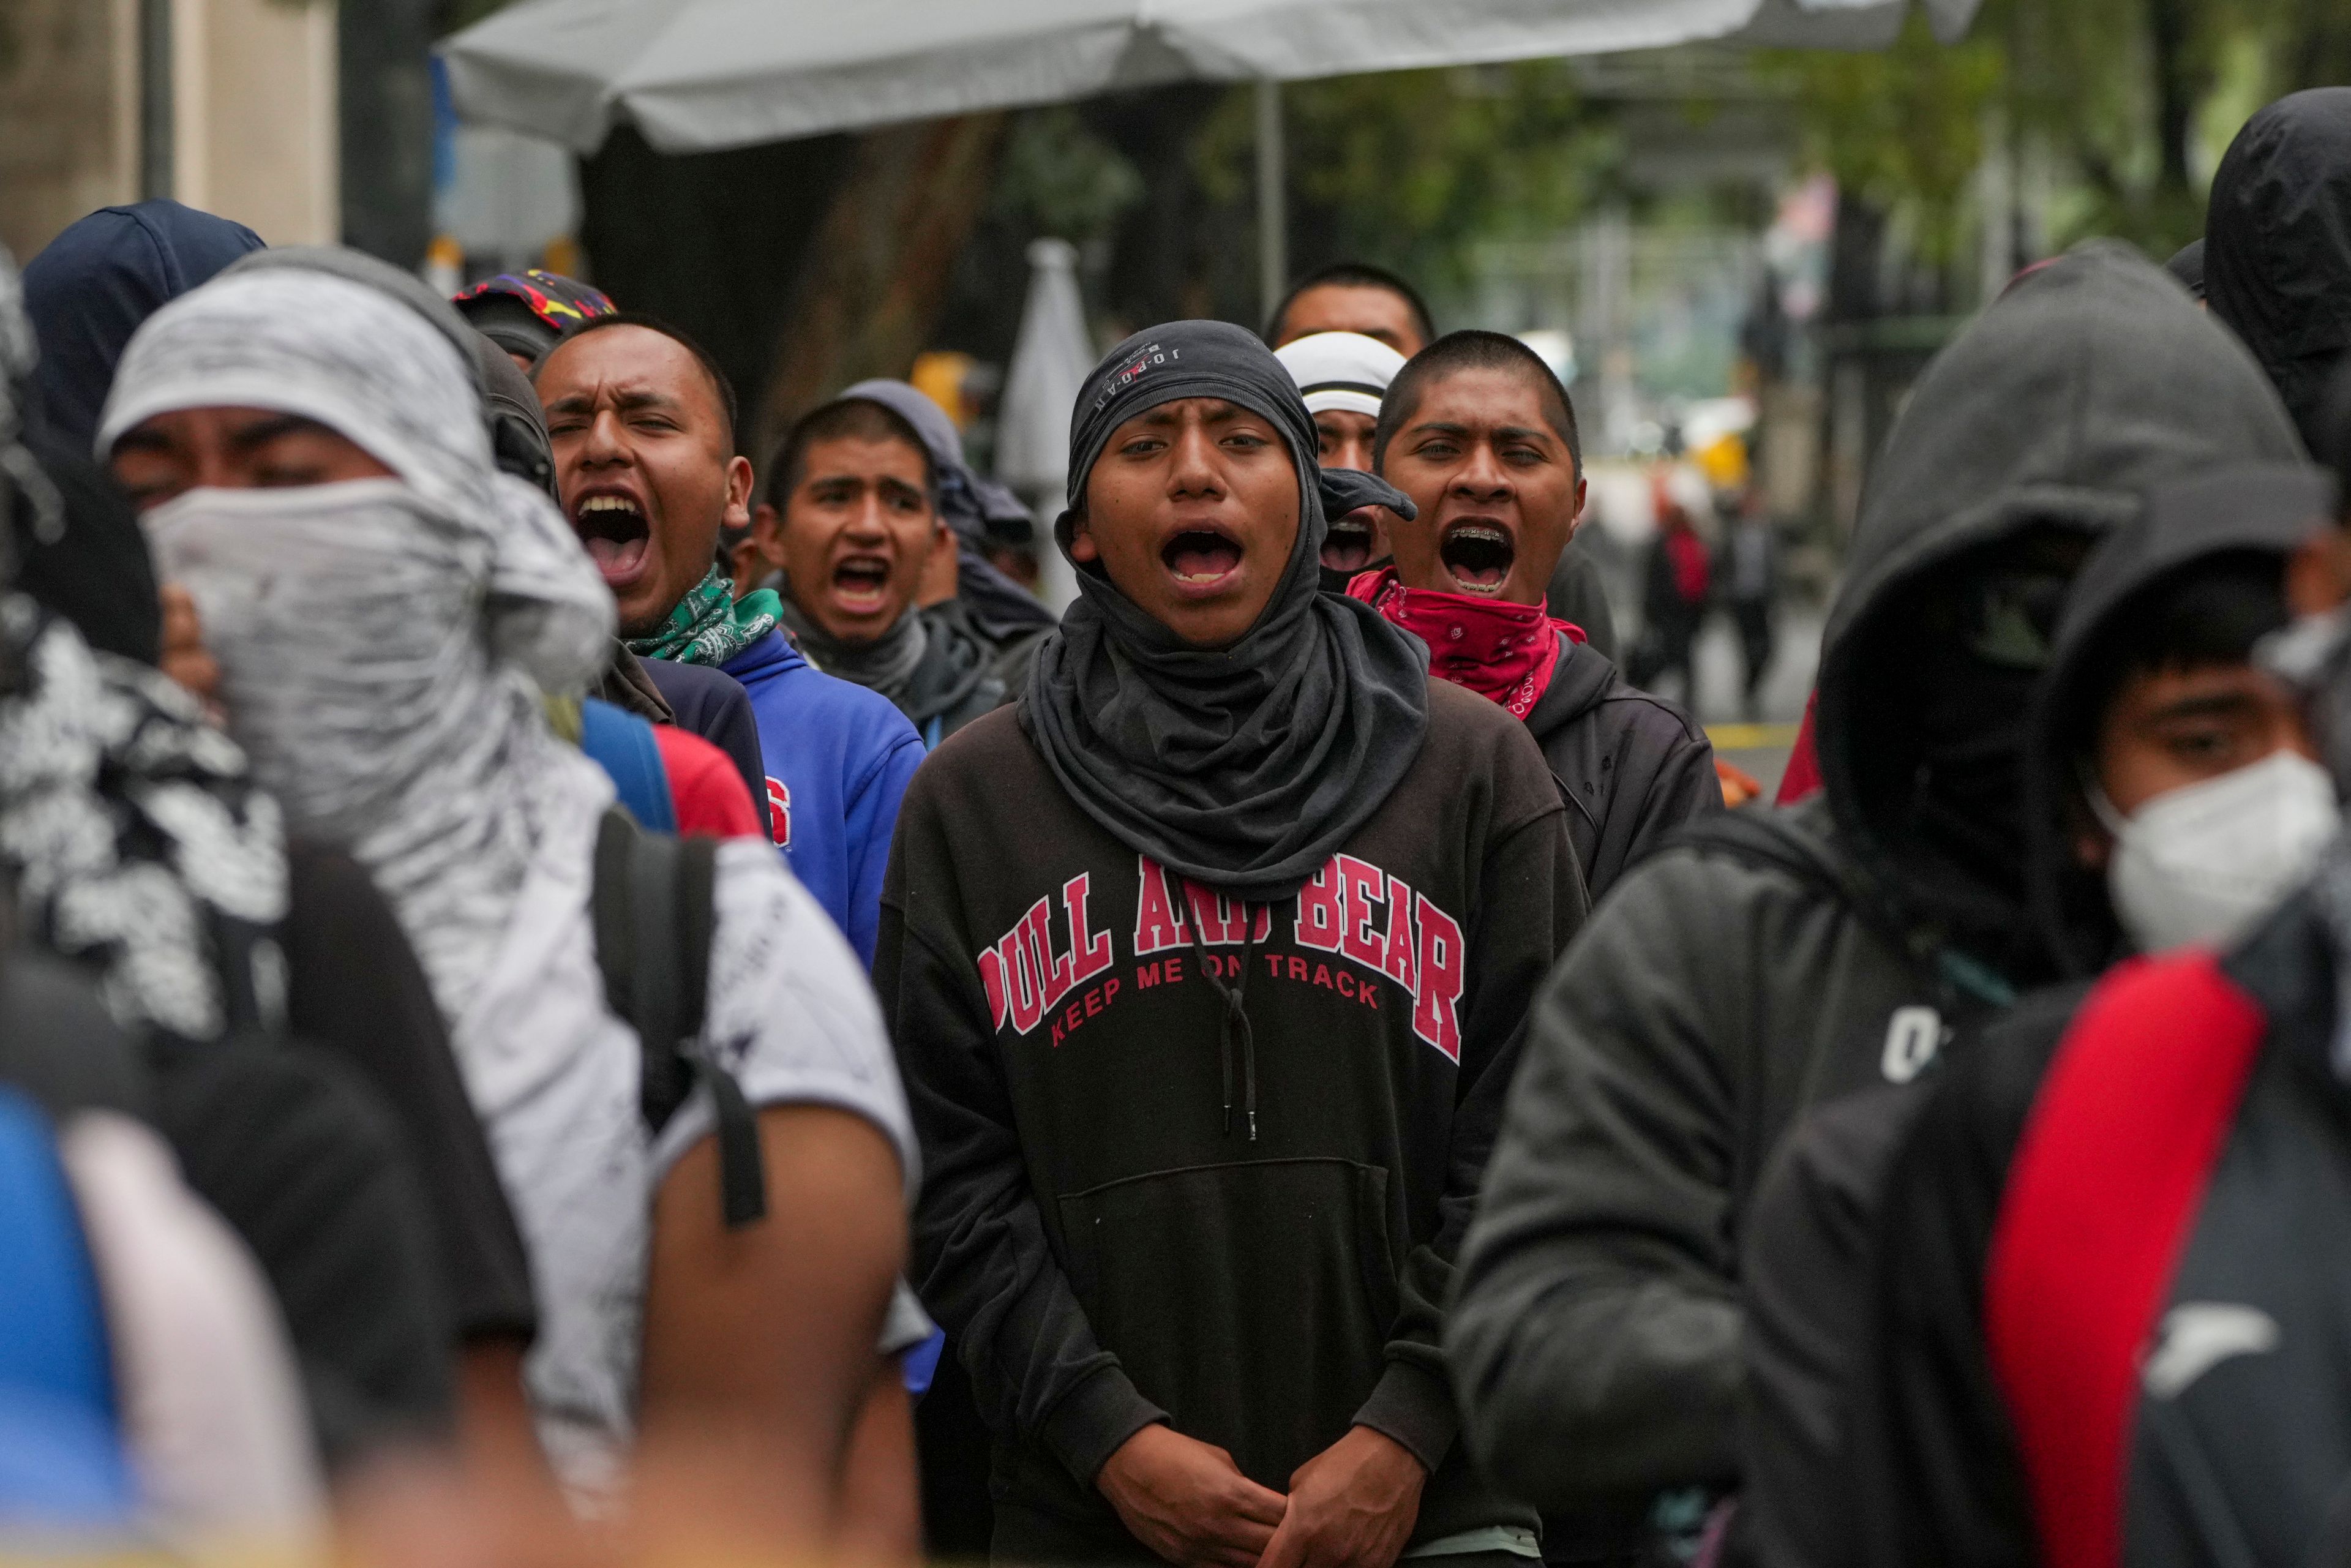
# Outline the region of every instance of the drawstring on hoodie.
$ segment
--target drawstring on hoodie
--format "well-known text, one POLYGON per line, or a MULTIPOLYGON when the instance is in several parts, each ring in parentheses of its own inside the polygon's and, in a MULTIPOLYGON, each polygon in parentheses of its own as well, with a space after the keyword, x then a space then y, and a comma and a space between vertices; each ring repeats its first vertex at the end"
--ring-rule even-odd
POLYGON ((1233 1061, 1235 1039, 1238 1035, 1243 1064, 1244 1110, 1249 1142, 1257 1139, 1257 1085, 1253 1032, 1244 1007, 1249 974, 1255 956, 1254 905, 1242 900, 1243 946, 1238 985, 1228 987, 1209 962, 1202 932, 1201 914, 1196 889, 1187 882, 1185 885, 1187 923, 1196 963, 1224 1004, 1219 1027, 1220 1066, 1223 1094, 1223 1135, 1230 1135, 1233 1106, 1233 1061))

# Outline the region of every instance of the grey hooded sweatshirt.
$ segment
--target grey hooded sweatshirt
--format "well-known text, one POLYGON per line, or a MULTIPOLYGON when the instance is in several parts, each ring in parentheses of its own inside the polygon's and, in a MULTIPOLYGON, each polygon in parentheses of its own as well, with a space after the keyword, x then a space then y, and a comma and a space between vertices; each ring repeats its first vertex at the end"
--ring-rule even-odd
POLYGON ((2298 442, 2258 366, 2158 270, 2122 246, 2088 246, 2015 285, 1928 367, 1878 462, 1826 635, 1819 691, 1823 794, 1783 813, 1735 813, 1665 849, 1630 873, 1562 960, 1539 999, 1464 1261, 1447 1339, 1469 1448, 1503 1485, 1550 1511, 1579 1513, 1587 1542, 1546 1542, 1549 1557, 1636 1552, 1656 1500, 1726 1492, 1740 1479, 1740 1232, 1755 1184, 1792 1121, 1816 1103, 1917 1076, 1945 1040, 2032 982, 2025 910, 1938 864, 1904 833, 1904 714, 1917 706, 1917 631, 1902 591, 1956 553, 2049 521, 2095 535, 2135 517, 2147 486, 2220 462, 2294 458, 2298 442))

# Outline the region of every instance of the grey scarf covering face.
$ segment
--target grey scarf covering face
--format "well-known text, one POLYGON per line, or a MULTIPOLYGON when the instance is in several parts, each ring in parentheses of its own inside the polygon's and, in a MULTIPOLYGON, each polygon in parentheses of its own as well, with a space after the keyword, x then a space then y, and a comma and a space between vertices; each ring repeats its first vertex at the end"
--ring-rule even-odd
MULTIPOLYGON (((1316 433, 1291 377, 1254 335, 1225 322, 1185 321, 1155 328, 1122 342, 1088 380, 1073 412, 1068 501, 1081 507, 1091 470, 1118 426, 1155 407, 1186 398, 1217 398, 1266 417, 1281 435, 1301 480, 1300 523, 1289 563, 1259 622, 1227 650, 1195 649, 1134 604, 1097 568, 1079 568, 1081 597, 1040 646, 1020 720, 1071 798, 1116 839, 1169 869, 1218 890, 1269 901, 1291 895, 1383 803, 1416 761, 1427 728, 1426 647, 1362 603, 1319 591, 1319 553, 1331 512, 1378 502, 1411 517, 1409 500, 1368 474, 1318 470, 1316 433)), ((1066 554, 1072 517, 1066 512, 1055 531, 1066 554)))
POLYGON ((194 490, 148 515, 162 578, 189 589, 221 669, 232 728, 294 829, 350 850, 374 875, 416 948, 445 1016, 459 1020, 510 923, 540 833, 593 795, 593 766, 548 732, 538 693, 580 691, 600 669, 615 619, 611 599, 547 496, 494 468, 469 366, 413 310, 362 285, 322 275, 281 270, 227 277, 183 297, 149 320, 131 344, 100 427, 100 454, 123 432, 159 412, 245 405, 298 414, 333 428, 393 470, 394 476, 285 490, 194 490))

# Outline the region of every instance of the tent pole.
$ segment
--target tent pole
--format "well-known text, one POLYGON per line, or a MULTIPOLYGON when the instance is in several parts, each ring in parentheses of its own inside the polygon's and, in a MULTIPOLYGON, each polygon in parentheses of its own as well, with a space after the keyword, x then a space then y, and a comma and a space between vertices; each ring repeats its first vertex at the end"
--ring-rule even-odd
POLYGON ((1254 83, 1259 242, 1262 315, 1269 319, 1286 290, 1289 270, 1287 238, 1286 166, 1280 82, 1262 78, 1254 83))

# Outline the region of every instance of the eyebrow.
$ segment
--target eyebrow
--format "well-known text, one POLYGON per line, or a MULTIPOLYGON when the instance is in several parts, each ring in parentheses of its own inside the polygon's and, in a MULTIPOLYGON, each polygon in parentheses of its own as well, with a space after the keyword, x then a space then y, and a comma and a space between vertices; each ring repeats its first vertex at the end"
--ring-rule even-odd
POLYGON ((803 482, 803 488, 813 489, 845 486, 862 487, 871 484, 874 488, 901 490, 911 494, 926 496, 927 492, 922 485, 892 474, 867 475, 852 472, 810 473, 803 482))
MULTIPOLYGON (((650 408, 674 410, 683 407, 681 400, 667 393, 646 388, 625 388, 611 393, 611 403, 616 412, 624 413, 650 408)), ((597 403, 597 394, 584 392, 568 394, 547 405, 548 413, 592 412, 597 403)))
MULTIPOLYGON (((1547 426, 1500 425, 1490 428, 1489 439, 1496 443, 1513 441, 1526 442, 1532 441, 1552 445, 1563 445, 1557 434, 1547 426)), ((1403 434, 1408 437, 1426 434, 1452 436, 1458 439, 1469 439, 1478 433, 1475 427, 1457 422, 1432 420, 1411 424, 1403 434)))
POLYGON ((2218 716, 2241 711, 2257 706, 2257 701, 2251 694, 2240 691, 2228 691, 2182 697, 2161 705, 2148 715, 2149 721, 2159 722, 2181 718, 2218 716))
POLYGON ((288 434, 315 433, 335 434, 319 422, 295 414, 277 414, 250 423, 230 432, 226 438, 226 445, 241 453, 247 453, 288 434))

